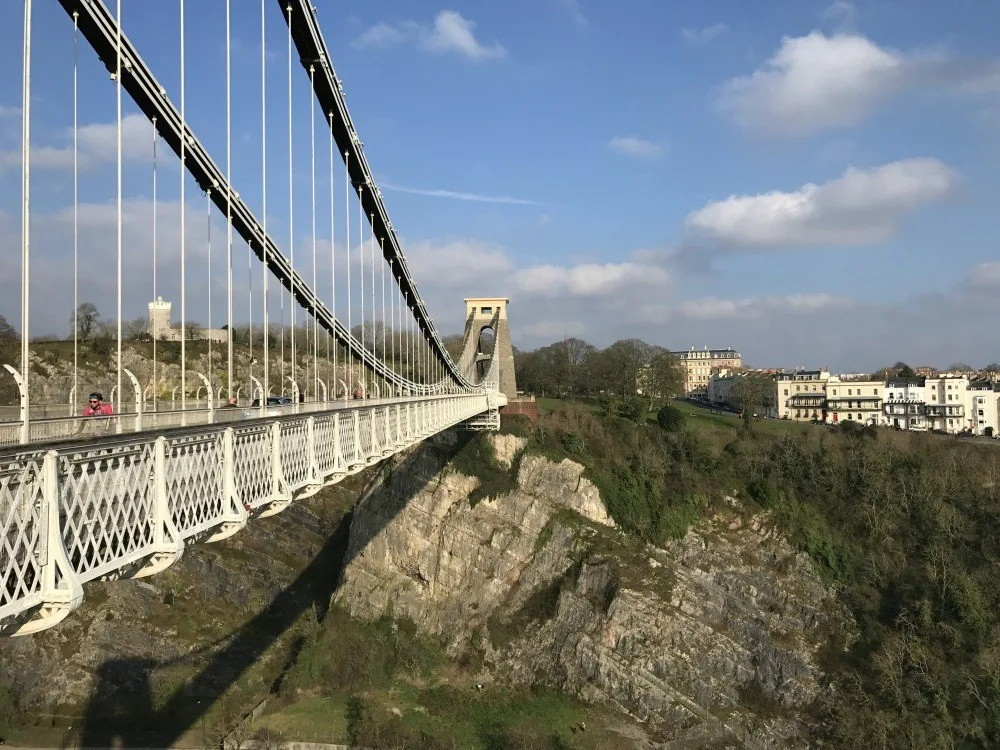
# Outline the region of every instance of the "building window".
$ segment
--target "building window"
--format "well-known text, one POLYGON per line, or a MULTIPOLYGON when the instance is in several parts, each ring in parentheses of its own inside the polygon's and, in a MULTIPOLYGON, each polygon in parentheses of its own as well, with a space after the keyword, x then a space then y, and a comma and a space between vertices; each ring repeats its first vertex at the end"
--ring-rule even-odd
POLYGON ((848 388, 848 395, 853 395, 853 389, 848 388))
POLYGON ((789 392, 787 388, 785 388, 784 391, 784 396, 788 396, 789 392))

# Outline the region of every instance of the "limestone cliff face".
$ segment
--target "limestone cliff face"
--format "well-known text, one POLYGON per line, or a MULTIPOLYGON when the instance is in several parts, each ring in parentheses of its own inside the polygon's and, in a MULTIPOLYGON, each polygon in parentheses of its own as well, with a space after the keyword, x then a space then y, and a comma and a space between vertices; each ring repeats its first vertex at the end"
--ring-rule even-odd
MULTIPOLYGON (((444 636, 455 654, 471 647, 483 655, 484 677, 555 687, 589 700, 615 704, 649 723, 666 747, 696 747, 705 741, 733 747, 804 747, 804 711, 824 688, 817 657, 831 627, 845 616, 808 561, 758 518, 744 524, 736 510, 707 521, 664 550, 643 545, 616 531, 593 484, 582 476, 584 468, 566 459, 557 465, 537 456, 525 456, 519 463, 517 486, 509 495, 471 505, 467 498, 478 482, 438 463, 429 450, 400 467, 354 511, 348 559, 336 598, 357 617, 374 618, 387 612, 412 619, 423 631, 444 636)), ((497 455, 510 463, 524 445, 512 436, 497 436, 497 455)))

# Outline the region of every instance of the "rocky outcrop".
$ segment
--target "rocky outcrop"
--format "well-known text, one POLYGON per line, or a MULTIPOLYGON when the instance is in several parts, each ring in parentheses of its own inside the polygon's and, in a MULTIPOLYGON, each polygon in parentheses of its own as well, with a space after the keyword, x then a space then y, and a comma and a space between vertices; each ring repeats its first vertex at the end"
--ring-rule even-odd
POLYGON ((802 712, 824 688, 817 657, 831 626, 845 616, 805 556, 796 552, 760 518, 745 522, 736 509, 705 522, 665 549, 649 547, 616 531, 582 466, 566 460, 556 464, 534 455, 512 460, 524 443, 505 435, 495 448, 499 458, 519 467, 516 488, 506 496, 473 504, 467 499, 478 481, 436 463, 431 452, 398 467, 382 487, 361 502, 354 515, 348 558, 336 598, 357 617, 374 618, 387 612, 413 620, 422 631, 443 636, 454 654, 472 648, 484 657, 484 677, 555 687, 589 700, 615 704, 649 724, 669 747, 692 747, 691 742, 714 741, 744 747, 804 747, 802 712))
POLYGON ((355 494, 334 486, 272 518, 253 520, 242 532, 218 544, 191 544, 176 564, 152 578, 86 583, 82 606, 56 627, 34 635, 0 640, 0 676, 17 675, 23 699, 35 720, 50 713, 71 720, 85 712, 137 702, 155 708, 181 680, 191 682, 193 691, 210 696, 229 683, 239 663, 267 669, 270 654, 283 648, 282 640, 295 636, 282 630, 282 617, 290 624, 317 605, 324 607, 332 592, 330 557, 338 563, 345 541, 333 531, 355 494), (255 619, 271 603, 280 602, 283 610, 269 620, 255 619))

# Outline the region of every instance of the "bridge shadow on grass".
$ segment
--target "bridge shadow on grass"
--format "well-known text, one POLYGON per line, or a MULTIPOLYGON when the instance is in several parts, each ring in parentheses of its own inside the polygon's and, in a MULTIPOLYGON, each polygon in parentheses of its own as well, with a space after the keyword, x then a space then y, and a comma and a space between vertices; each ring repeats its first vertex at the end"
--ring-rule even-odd
MULTIPOLYGON (((163 748, 172 746, 185 735, 196 736, 201 747, 220 747, 217 725, 207 726, 206 717, 219 701, 262 656, 288 632, 304 613, 313 608, 320 622, 325 618, 345 567, 401 511, 474 436, 468 432, 429 441, 390 469, 385 461, 345 481, 352 490, 357 484, 360 499, 374 504, 370 515, 378 521, 355 530, 355 538, 350 538, 353 509, 345 514, 311 563, 260 612, 234 632, 216 642, 222 647, 208 655, 204 667, 181 687, 157 701, 153 687, 155 671, 176 663, 126 657, 112 658, 102 663, 86 710, 81 735, 67 735, 63 745, 89 748, 126 747, 163 748)), ((290 643, 276 679, 267 686, 273 692, 293 663, 303 643, 301 636, 290 643)), ((244 704, 216 711, 234 720, 242 717, 254 706, 244 704)), ((262 689, 253 694, 253 703, 267 697, 262 689)), ((254 523, 269 523, 268 518, 254 523)))

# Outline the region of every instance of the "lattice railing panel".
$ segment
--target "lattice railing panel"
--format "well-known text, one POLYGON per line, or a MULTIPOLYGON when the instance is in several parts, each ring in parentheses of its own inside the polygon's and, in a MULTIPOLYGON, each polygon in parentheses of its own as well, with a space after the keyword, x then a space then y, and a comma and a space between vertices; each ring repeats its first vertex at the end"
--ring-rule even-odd
POLYGON ((40 454, 22 456, 19 461, 0 464, 0 551, 0 615, 16 601, 35 598, 42 592, 42 567, 46 559, 47 526, 41 474, 44 456, 40 454))
POLYGON ((350 413, 344 413, 340 415, 339 424, 339 433, 338 438, 340 442, 340 448, 341 454, 347 466, 351 466, 359 462, 359 446, 355 438, 355 431, 354 414, 350 413))
POLYGON ((63 540, 71 567, 82 581, 93 580, 140 559, 150 552, 154 538, 154 472, 153 443, 147 438, 145 442, 60 456, 60 516, 63 540))
POLYGON ((308 427, 305 418, 281 423, 281 465, 285 480, 292 489, 297 489, 308 483, 309 475, 310 457, 308 447, 308 427))
POLYGON ((272 461, 272 426, 264 424, 247 427, 238 427, 234 429, 234 482, 239 500, 245 505, 255 507, 269 498, 273 490, 272 461))
POLYGON ((360 412, 359 416, 360 424, 360 435, 359 456, 360 460, 365 460, 372 455, 374 443, 372 425, 372 410, 365 410, 360 412))
POLYGON ((171 518, 182 538, 188 538, 218 525, 224 517, 226 508, 224 476, 223 434, 217 433, 204 436, 181 437, 168 441, 165 472, 167 496, 171 518))
POLYGON ((314 442, 317 465, 321 474, 326 475, 332 473, 335 469, 337 435, 335 430, 336 424, 334 415, 315 418, 314 427, 314 442))

